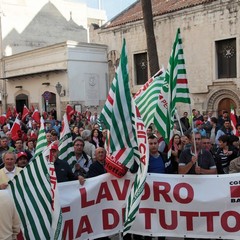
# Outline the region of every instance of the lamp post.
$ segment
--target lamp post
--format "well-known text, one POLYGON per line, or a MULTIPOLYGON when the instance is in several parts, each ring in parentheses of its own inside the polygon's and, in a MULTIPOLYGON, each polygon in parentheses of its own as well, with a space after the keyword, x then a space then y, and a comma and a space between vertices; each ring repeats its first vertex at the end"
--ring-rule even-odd
POLYGON ((61 97, 62 85, 58 82, 55 87, 56 89, 56 91, 59 96, 59 102, 60 116, 60 120, 62 116, 61 115, 61 97))
POLYGON ((60 97, 61 97, 62 85, 58 82, 55 87, 57 92, 59 96, 60 97))

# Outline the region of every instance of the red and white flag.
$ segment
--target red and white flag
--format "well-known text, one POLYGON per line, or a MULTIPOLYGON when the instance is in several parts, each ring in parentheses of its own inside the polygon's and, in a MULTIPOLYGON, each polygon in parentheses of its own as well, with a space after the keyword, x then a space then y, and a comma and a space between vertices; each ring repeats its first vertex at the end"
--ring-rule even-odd
POLYGON ((68 105, 67 105, 66 109, 66 113, 68 121, 69 122, 71 118, 71 117, 75 112, 72 106, 68 105))
POLYGON ((25 120, 27 116, 30 112, 26 105, 24 104, 22 115, 22 121, 24 121, 25 120))
POLYGON ((0 116, 0 124, 3 125, 6 123, 6 114, 4 114, 0 116))
POLYGON ((13 112, 13 116, 16 117, 17 117, 18 113, 15 106, 14 107, 13 112))
POLYGON ((12 115, 11 108, 9 106, 6 114, 6 118, 9 119, 12 115))
POLYGON ((35 109, 32 115, 32 119, 37 123, 40 124, 40 114, 38 110, 39 109, 35 109))
POLYGON ((12 127, 10 131, 12 134, 12 138, 15 142, 19 137, 19 130, 21 133, 21 129, 20 120, 18 118, 18 116, 17 116, 12 127))
POLYGON ((235 112, 232 105, 231 104, 231 109, 230 116, 231 124, 233 131, 233 132, 235 136, 237 132, 236 128, 237 122, 235 114, 235 112))

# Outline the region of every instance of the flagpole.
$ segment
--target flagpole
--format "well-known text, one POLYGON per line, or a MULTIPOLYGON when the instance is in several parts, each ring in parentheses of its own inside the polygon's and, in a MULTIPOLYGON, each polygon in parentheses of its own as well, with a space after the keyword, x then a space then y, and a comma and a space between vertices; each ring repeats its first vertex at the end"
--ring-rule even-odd
POLYGON ((181 133, 181 135, 184 135, 183 132, 182 126, 181 125, 180 118, 176 107, 175 114, 175 115, 178 121, 181 133))
MULTIPOLYGON (((194 128, 194 123, 193 118, 191 122, 192 132, 193 140, 194 152, 195 156, 197 154, 196 145, 195 137, 194 128)), ((190 103, 189 105, 190 113, 192 113, 192 109, 190 103)), ((196 163, 197 165, 197 160, 196 163)))

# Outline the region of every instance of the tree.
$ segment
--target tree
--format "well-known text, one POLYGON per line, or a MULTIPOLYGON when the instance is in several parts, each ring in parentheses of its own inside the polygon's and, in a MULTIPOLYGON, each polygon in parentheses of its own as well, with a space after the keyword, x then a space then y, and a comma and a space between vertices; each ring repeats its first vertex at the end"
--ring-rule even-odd
POLYGON ((152 77, 159 69, 159 66, 157 50, 155 36, 154 31, 153 22, 152 5, 151 0, 141 0, 143 15, 145 30, 146 33, 147 47, 149 62, 150 73, 152 77))

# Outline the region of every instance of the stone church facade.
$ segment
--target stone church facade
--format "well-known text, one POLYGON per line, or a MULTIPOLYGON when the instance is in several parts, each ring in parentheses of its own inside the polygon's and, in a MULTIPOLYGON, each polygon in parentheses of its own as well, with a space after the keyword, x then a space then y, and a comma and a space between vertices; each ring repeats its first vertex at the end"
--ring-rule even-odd
MULTIPOLYGON (((230 111, 230 106, 233 105, 238 115, 240 114, 240 73, 239 69, 240 61, 240 30, 239 26, 240 8, 240 2, 237 0, 181 0, 177 1, 157 0, 152 0, 153 18, 155 35, 158 52, 159 64, 167 67, 168 62, 175 37, 177 28, 180 28, 183 41, 183 47, 185 58, 188 81, 192 102, 192 108, 198 109, 201 113, 211 111, 217 116, 221 110, 226 110, 230 111)), ((132 92, 135 93, 150 76, 148 66, 148 60, 145 29, 144 26, 140 1, 137 1, 110 21, 98 29, 91 29, 90 34, 90 38, 93 43, 99 43, 108 45, 109 81, 113 79, 115 69, 118 63, 122 44, 122 38, 126 39, 128 55, 128 59, 130 82, 132 92)), ((184 110, 188 111, 188 106, 179 106, 180 115, 184 110)))

